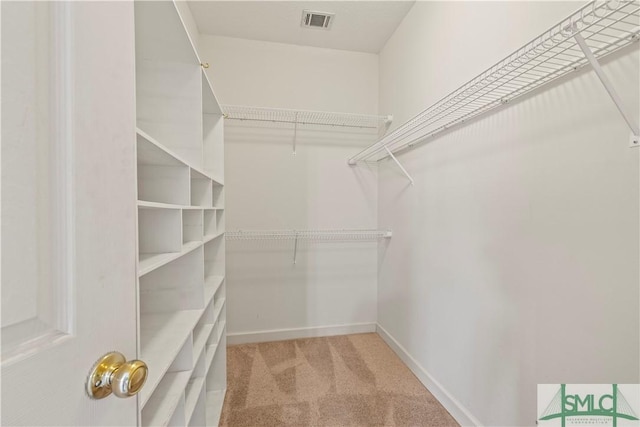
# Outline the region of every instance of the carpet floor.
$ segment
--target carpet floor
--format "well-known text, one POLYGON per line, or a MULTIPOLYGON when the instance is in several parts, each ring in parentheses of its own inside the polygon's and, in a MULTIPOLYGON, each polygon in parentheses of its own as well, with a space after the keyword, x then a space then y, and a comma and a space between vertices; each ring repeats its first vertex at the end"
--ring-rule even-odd
POLYGON ((376 333, 351 335, 229 346, 227 355, 228 375, 228 387, 220 422, 224 427, 257 426, 452 426, 459 425, 376 333))

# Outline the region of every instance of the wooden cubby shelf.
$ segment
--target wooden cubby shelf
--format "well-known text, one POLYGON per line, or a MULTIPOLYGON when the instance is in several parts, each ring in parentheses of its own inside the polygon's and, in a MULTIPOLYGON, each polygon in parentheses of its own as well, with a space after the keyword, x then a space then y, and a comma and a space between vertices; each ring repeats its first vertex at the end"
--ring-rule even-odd
POLYGON ((187 205, 180 205, 164 203, 151 202, 140 200, 137 203, 139 208, 156 209, 174 209, 191 210, 195 210, 202 209, 199 207, 195 207, 187 205))
POLYGON ((195 210, 182 210, 182 229, 183 244, 187 244, 191 242, 201 242, 203 239, 203 211, 199 209, 195 210))
POLYGON ((205 401, 206 395, 203 387, 202 389, 190 420, 188 422, 188 426, 193 427, 199 426, 203 426, 207 425, 206 420, 206 412, 205 401))
POLYGON ((221 322, 223 323, 218 323, 212 332, 206 347, 206 372, 208 376, 211 373, 215 374, 216 372, 211 370, 216 359, 224 358, 226 356, 220 356, 223 352, 219 346, 227 344, 222 341, 225 325, 225 323, 221 322))
POLYGON ((218 232, 218 233, 210 235, 204 236, 204 243, 207 243, 215 239, 220 238, 224 236, 224 232, 218 232))
POLYGON ((187 254, 201 246, 203 242, 190 242, 186 244, 183 244, 180 252, 160 253, 141 253, 138 270, 138 275, 143 276, 150 272, 167 264, 187 254))
POLYGON ((185 398, 185 412, 187 424, 191 421, 192 416, 195 410, 205 382, 205 378, 192 378, 188 384, 188 389, 185 398))
POLYGON ((164 374, 162 381, 157 388, 157 392, 155 392, 152 399, 147 402, 142 412, 142 426, 164 426, 168 425, 177 408, 183 399, 184 388, 189 380, 191 374, 190 370, 189 371, 175 372, 164 374))
POLYGON ((221 414, 224 401, 225 393, 225 389, 220 391, 211 391, 207 392, 206 409, 207 413, 206 425, 215 425, 219 420, 221 414))
POLYGON ((218 234, 217 218, 218 214, 216 210, 205 210, 203 213, 203 232, 205 237, 210 236, 214 236, 218 234))
POLYGON ((213 207, 212 201, 213 199, 213 181, 209 178, 191 168, 191 205, 201 207, 213 207))
MULTIPOLYGON (((139 127, 136 130, 138 146, 137 144, 137 150, 138 164, 146 164, 162 166, 182 166, 190 168, 197 174, 210 180, 216 185, 223 187, 224 185, 223 180, 216 175, 203 170, 192 163, 184 159, 178 154, 163 144, 139 127)), ((223 135, 219 142, 221 146, 223 135)), ((189 203, 184 204, 189 205, 189 203)))
POLYGON ((224 279, 224 276, 209 276, 205 278, 205 298, 209 294, 212 298, 221 286, 222 287, 224 279))
POLYGON ((147 382, 138 396, 142 426, 188 426, 218 425, 220 410, 218 403, 224 396, 226 388, 226 325, 224 186, 224 117, 209 80, 201 66, 201 61, 184 26, 178 2, 135 2, 136 56, 136 76, 138 227, 139 357, 150 367, 147 382))
POLYGON ((208 340, 213 330, 215 325, 211 324, 207 324, 202 326, 198 332, 198 336, 194 336, 194 354, 197 355, 202 354, 208 340))
POLYGON ((140 392, 141 402, 144 407, 151 394, 165 374, 180 351, 191 331, 198 319, 200 313, 196 309, 178 312, 157 314, 141 316, 141 322, 147 329, 141 329, 142 351, 142 357, 149 367, 149 374, 145 388, 140 392))

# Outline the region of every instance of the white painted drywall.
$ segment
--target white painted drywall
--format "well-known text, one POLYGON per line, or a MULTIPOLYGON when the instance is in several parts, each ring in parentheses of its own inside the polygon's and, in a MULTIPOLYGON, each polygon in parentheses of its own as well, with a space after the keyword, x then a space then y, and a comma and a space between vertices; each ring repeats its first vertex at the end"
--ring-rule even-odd
MULTIPOLYGON (((348 157, 375 140, 375 136, 326 128, 298 129, 297 155, 292 155, 293 127, 287 126, 225 120, 225 184, 226 230, 239 230, 363 228, 376 228, 377 182, 375 170, 349 167, 346 162, 348 157)), ((261 334, 272 339, 280 337, 275 331, 299 329, 299 335, 325 333, 325 326, 374 324, 377 318, 376 307, 377 243, 336 243, 300 242, 297 264, 293 265, 293 241, 227 241, 227 259, 228 331, 229 335, 256 333, 246 339, 259 339, 261 334)), ((225 104, 373 114, 377 113, 378 55, 212 36, 200 35, 200 51, 203 59, 212 65, 208 71, 219 99, 225 104)))
MULTIPOLYGON (((394 238, 380 250, 378 322, 406 351, 461 407, 449 407, 457 415, 467 410, 470 419, 488 426, 535 425, 536 415, 536 383, 639 383, 639 150, 627 148, 629 131, 593 72, 588 69, 576 73, 500 110, 398 156, 417 183, 412 187, 389 160, 379 164, 379 226, 393 228, 394 238)), ((580 6, 575 2, 417 2, 380 54, 380 110, 394 113, 398 125, 508 54, 580 6)), ((639 110, 639 58, 637 46, 606 62, 604 68, 637 118, 639 110)))
POLYGON ((273 1, 192 1, 188 2, 200 31, 205 34, 238 38, 361 52, 378 53, 413 4, 414 0, 404 1, 322 1, 305 0, 273 1), (315 28, 306 28, 301 25, 303 10, 319 11, 334 14, 328 31, 315 28))

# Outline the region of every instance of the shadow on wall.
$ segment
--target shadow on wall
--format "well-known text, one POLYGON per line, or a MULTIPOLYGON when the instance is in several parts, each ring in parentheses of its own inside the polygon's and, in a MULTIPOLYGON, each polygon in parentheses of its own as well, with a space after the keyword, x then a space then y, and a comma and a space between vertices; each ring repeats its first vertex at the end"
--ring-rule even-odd
MULTIPOLYGON (((522 129, 511 126, 512 122, 525 115, 532 116, 536 114, 529 102, 533 98, 542 97, 542 102, 547 105, 541 106, 544 111, 552 111, 558 108, 573 112, 575 127, 597 127, 614 115, 622 121, 623 119, 612 100, 607 96, 606 103, 609 113, 605 116, 588 107, 593 100, 588 98, 593 89, 607 93, 590 66, 586 66, 541 86, 522 96, 438 133, 433 137, 427 137, 414 143, 412 147, 408 147, 393 153, 398 157, 413 152, 417 153, 428 144, 436 144, 450 135, 456 135, 453 139, 473 140, 480 130, 486 131, 495 129, 519 131, 512 136, 517 140, 520 133, 520 138, 544 143, 548 134, 570 134, 576 129, 567 126, 567 117, 563 115, 550 115, 549 120, 545 121, 543 127, 538 120, 523 134, 522 129), (527 112, 517 113, 517 107, 525 108, 527 112)), ((631 54, 640 49, 637 43, 627 46, 599 60, 603 67, 613 63, 613 67, 606 70, 615 89, 620 92, 623 87, 628 87, 628 75, 621 70, 637 68, 636 57, 631 54)), ((512 137, 507 145, 491 146, 492 150, 488 152, 486 144, 476 144, 472 147, 467 146, 459 153, 462 157, 456 159, 446 158, 443 166, 453 161, 461 161, 465 159, 476 159, 482 156, 491 156, 509 149, 509 145, 515 144, 512 137)), ((635 97, 633 104, 625 102, 625 106, 632 111, 639 111, 640 97, 635 97)), ((456 143, 450 140, 446 144, 456 143)), ((434 164, 429 167, 439 166, 434 164)))
MULTIPOLYGON (((634 383, 638 381, 638 152, 627 148, 629 130, 592 70, 585 68, 508 104, 398 156, 417 183, 410 192, 405 191, 406 181, 388 161, 380 164, 380 226, 393 228, 394 236, 387 250, 380 253, 380 322, 443 387, 486 425, 532 425, 536 418, 536 383, 634 383)), ((606 58, 602 64, 627 105, 636 113, 639 108, 637 69, 638 53, 637 43, 606 58)))
POLYGON ((376 323, 376 280, 375 261, 376 241, 313 241, 299 240, 297 250, 296 261, 294 265, 294 240, 240 240, 227 242, 227 274, 230 285, 227 290, 229 309, 228 327, 230 333, 246 332, 369 323, 376 323))
MULTIPOLYGON (((354 168, 347 164, 348 157, 374 141, 377 134, 368 129, 364 131, 326 126, 298 126, 296 133, 296 156, 292 155, 294 131, 292 124, 229 120, 225 130, 226 198, 227 230, 299 230, 374 229, 377 225, 377 184, 374 165, 354 168)), ((321 242, 298 240, 297 263, 293 264, 295 240, 230 241, 227 247, 228 330, 230 334, 316 328, 329 326, 374 323, 376 319, 376 242, 321 242)))
POLYGON ((362 149, 376 140, 379 132, 375 129, 366 129, 321 125, 299 124, 297 127, 289 123, 267 122, 233 119, 226 119, 224 128, 230 133, 225 138, 225 144, 232 144, 236 142, 269 144, 274 145, 291 145, 295 138, 301 146, 305 145, 351 147, 354 151, 353 155, 357 150, 362 149))

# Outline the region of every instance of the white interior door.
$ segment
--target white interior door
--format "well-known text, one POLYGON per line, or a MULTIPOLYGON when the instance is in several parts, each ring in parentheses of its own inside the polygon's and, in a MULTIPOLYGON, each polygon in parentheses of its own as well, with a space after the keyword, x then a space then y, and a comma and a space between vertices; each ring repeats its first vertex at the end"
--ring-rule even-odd
POLYGON ((1 228, 2 314, 2 425, 134 425, 137 421, 137 399, 110 396, 101 400, 91 400, 84 389, 90 366, 107 351, 117 350, 131 360, 136 358, 136 264, 134 38, 133 2, 1 2, 2 65, 1 228))

